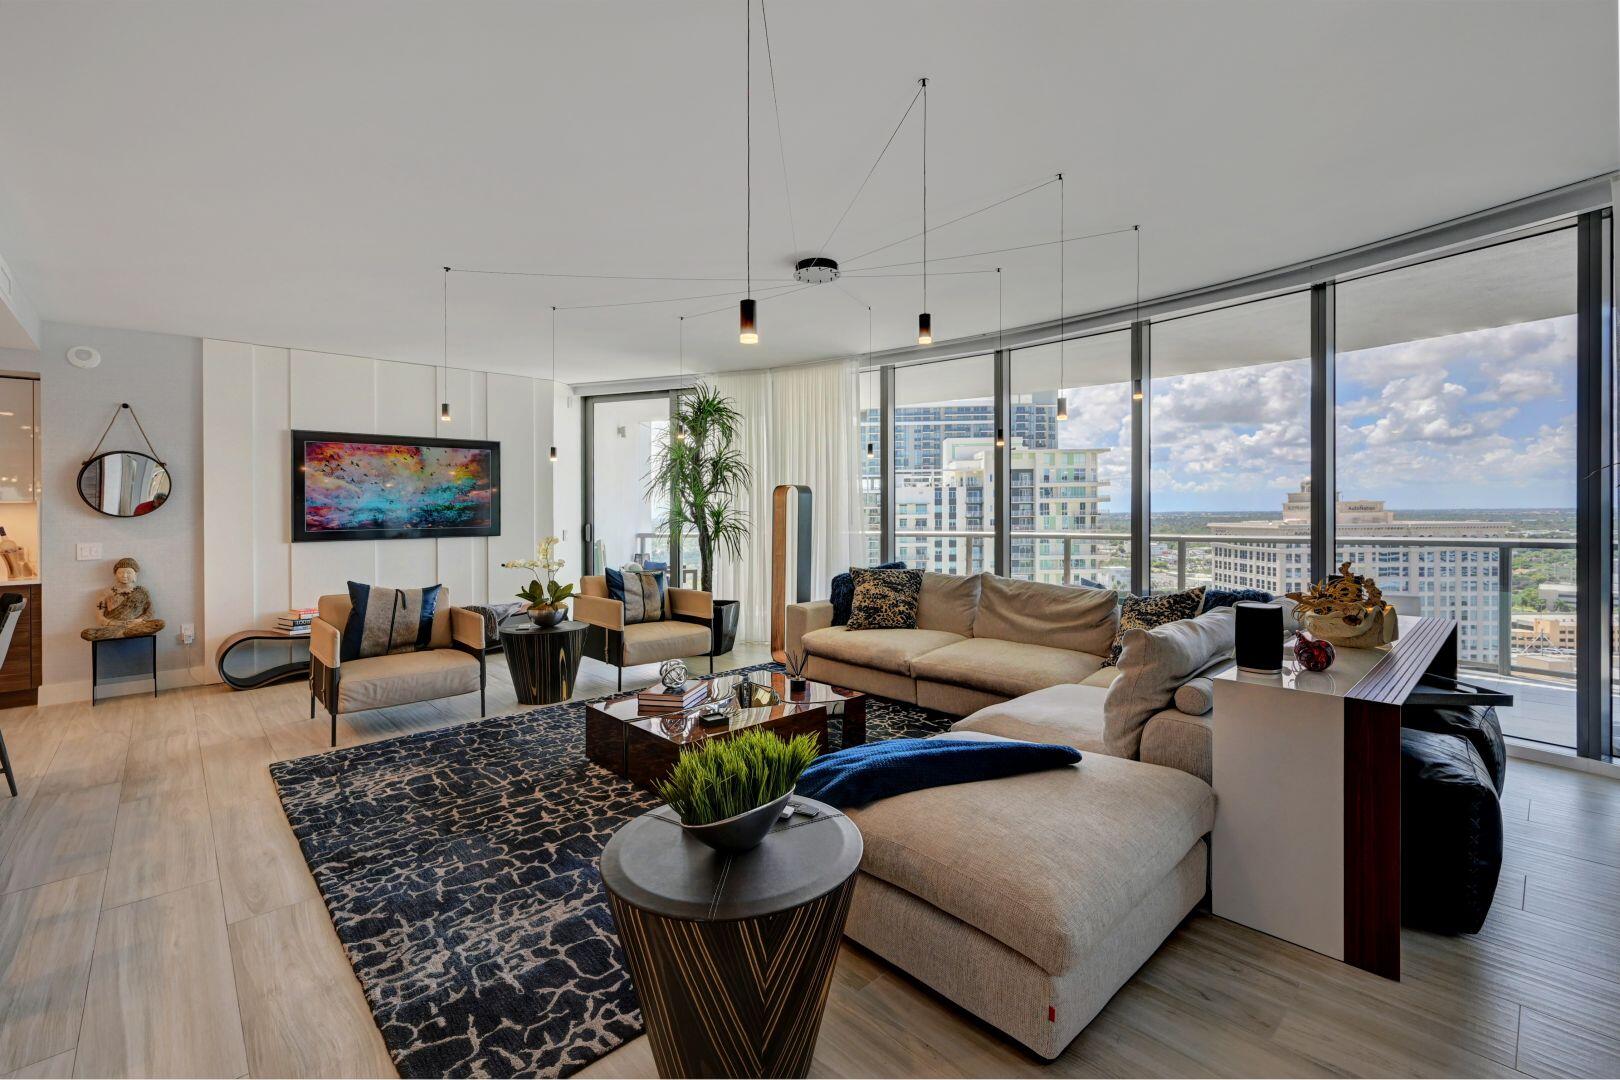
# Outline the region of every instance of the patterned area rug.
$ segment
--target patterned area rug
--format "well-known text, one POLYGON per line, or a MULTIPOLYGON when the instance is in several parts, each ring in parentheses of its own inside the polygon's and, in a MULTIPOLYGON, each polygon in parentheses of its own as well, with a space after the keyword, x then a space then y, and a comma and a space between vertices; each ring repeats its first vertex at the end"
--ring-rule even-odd
MULTIPOLYGON (((401 1076, 569 1076, 642 1031, 639 1009, 619 948, 596 864, 613 831, 658 801, 584 758, 582 705, 571 702, 271 765, 283 807, 401 1076)), ((949 728, 950 719, 919 707, 870 699, 867 737, 876 740, 927 735, 949 728)), ((841 745, 840 723, 834 717, 831 743, 841 745)))

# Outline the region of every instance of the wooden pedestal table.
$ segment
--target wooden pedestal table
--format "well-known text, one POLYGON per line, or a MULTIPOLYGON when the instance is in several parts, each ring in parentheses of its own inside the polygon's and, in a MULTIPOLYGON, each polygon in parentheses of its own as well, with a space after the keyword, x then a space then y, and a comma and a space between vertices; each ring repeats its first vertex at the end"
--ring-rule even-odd
POLYGON ((610 840, 601 857, 600 867, 659 1073, 665 1077, 788 1077, 808 1074, 863 848, 859 830, 837 810, 809 800, 795 800, 818 814, 777 823, 761 847, 736 857, 719 854, 686 835, 677 816, 667 805, 631 821, 610 840))
POLYGON ((525 615, 510 617, 499 624, 498 631, 518 701, 526 705, 548 705, 565 701, 572 695, 581 661, 587 626, 584 622, 566 621, 550 627, 537 626, 525 615))

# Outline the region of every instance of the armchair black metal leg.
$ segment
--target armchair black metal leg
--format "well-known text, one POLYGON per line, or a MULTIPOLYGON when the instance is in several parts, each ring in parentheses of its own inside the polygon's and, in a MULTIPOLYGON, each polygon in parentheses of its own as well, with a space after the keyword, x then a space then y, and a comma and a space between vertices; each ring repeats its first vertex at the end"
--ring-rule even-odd
POLYGON ((623 667, 616 667, 616 688, 618 691, 622 691, 622 687, 623 667))
POLYGON ((3 733, 0 733, 0 768, 5 774, 11 797, 16 797, 18 792, 13 769, 5 743, 3 733))
POLYGON ((330 712, 330 746, 336 747, 337 721, 337 714, 334 708, 330 712))
POLYGON ((313 682, 311 684, 309 700, 309 719, 314 721, 316 714, 316 697, 313 682))

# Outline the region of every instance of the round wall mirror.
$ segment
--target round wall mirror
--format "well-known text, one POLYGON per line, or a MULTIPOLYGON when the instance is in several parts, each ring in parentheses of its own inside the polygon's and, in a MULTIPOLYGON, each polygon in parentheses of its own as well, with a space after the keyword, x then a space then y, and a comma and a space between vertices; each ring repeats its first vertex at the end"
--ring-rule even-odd
POLYGON ((163 506, 171 493, 171 479, 164 464, 150 455, 131 451, 115 451, 97 455, 85 463, 78 476, 78 488, 82 499, 93 509, 105 515, 126 518, 146 515, 163 506))

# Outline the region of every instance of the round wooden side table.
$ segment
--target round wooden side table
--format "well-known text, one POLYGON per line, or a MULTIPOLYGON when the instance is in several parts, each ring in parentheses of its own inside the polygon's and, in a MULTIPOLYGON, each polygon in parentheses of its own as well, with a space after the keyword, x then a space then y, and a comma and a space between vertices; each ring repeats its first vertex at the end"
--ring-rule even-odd
POLYGON ((565 701, 572 695, 583 653, 587 624, 577 621, 565 621, 550 627, 537 626, 524 615, 510 617, 499 624, 498 630, 518 701, 527 705, 548 705, 565 701))
POLYGON ((792 801, 816 814, 777 822, 762 846, 741 855, 725 856, 688 837, 668 805, 633 820, 612 837, 601 856, 600 867, 659 1073, 665 1077, 802 1077, 808 1074, 863 849, 860 831, 840 811, 806 798, 792 801))

